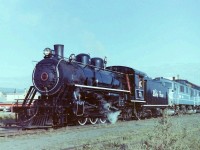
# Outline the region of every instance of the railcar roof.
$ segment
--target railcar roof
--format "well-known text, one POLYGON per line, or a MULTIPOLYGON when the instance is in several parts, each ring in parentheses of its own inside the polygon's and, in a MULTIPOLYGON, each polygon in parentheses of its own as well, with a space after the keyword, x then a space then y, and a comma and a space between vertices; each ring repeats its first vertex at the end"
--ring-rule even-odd
POLYGON ((109 66, 105 68, 113 71, 115 71, 120 72, 128 74, 134 74, 134 73, 142 76, 146 76, 146 73, 140 71, 126 66, 109 66))
POLYGON ((167 81, 172 82, 174 81, 163 77, 157 77, 153 80, 162 81, 167 81))
POLYGON ((189 86, 193 88, 198 89, 200 90, 200 86, 197 85, 190 82, 186 80, 180 79, 179 79, 174 80, 179 83, 181 83, 185 85, 189 86))
POLYGON ((193 88, 200 90, 200 86, 199 86, 188 81, 183 79, 180 79, 172 80, 161 77, 158 77, 153 80, 157 80, 160 81, 158 80, 163 81, 176 82, 187 86, 193 88))

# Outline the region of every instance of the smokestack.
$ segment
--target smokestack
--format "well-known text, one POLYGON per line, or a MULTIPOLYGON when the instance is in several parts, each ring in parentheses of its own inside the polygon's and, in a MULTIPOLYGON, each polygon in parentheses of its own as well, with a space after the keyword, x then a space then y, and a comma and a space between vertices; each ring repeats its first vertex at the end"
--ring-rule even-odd
POLYGON ((64 58, 64 45, 58 44, 56 44, 54 45, 55 57, 60 58, 64 58))

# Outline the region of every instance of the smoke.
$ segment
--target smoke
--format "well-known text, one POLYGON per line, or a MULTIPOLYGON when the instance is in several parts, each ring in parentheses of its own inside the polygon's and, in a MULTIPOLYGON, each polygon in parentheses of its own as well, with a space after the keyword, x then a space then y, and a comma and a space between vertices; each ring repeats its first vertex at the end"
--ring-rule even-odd
POLYGON ((121 111, 117 111, 115 112, 110 112, 107 114, 107 118, 111 124, 115 124, 118 119, 118 117, 121 111))

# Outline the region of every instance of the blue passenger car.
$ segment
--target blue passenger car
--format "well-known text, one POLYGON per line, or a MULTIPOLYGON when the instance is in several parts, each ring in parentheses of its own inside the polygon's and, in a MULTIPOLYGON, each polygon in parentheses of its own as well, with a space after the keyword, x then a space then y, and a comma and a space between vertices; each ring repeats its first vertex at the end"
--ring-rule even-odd
POLYGON ((169 91, 168 98, 169 96, 168 100, 169 106, 176 107, 177 109, 188 110, 195 110, 195 107, 200 104, 200 87, 191 83, 186 80, 182 80, 180 79, 174 80, 176 79, 171 80, 161 77, 157 78, 154 80, 160 83, 164 86, 168 88, 169 91))

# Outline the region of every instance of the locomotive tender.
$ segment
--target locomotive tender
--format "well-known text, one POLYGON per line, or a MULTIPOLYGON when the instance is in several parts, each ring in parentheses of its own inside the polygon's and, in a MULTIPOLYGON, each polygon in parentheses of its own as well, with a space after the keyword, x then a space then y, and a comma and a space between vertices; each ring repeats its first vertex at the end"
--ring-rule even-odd
MULTIPOLYGON (((138 118, 149 117, 153 115, 160 115, 162 110, 169 107, 175 113, 178 109, 179 105, 181 110, 195 110, 199 104, 199 100, 190 99, 190 103, 182 103, 183 101, 178 102, 172 99, 172 89, 165 82, 160 79, 152 79, 142 72, 126 66, 112 66, 106 67, 107 60, 96 57, 92 58, 87 54, 80 54, 76 56, 72 53, 67 60, 64 56, 64 45, 56 44, 58 45, 54 45, 54 51, 47 47, 44 51, 44 59, 39 62, 35 67, 32 78, 33 82, 33 86, 31 86, 20 107, 17 103, 13 109, 18 116, 18 120, 22 125, 29 126, 63 126, 76 123, 83 125, 89 120, 90 123, 94 124, 98 122, 105 123, 107 119, 108 121, 113 122, 120 118, 124 120, 130 120, 134 118, 138 118), (35 100, 34 97, 37 92, 41 95, 35 100)), ((200 93, 200 87, 189 84, 195 87, 195 91, 200 93)), ((168 81, 174 82, 182 84, 178 81, 168 81)))

